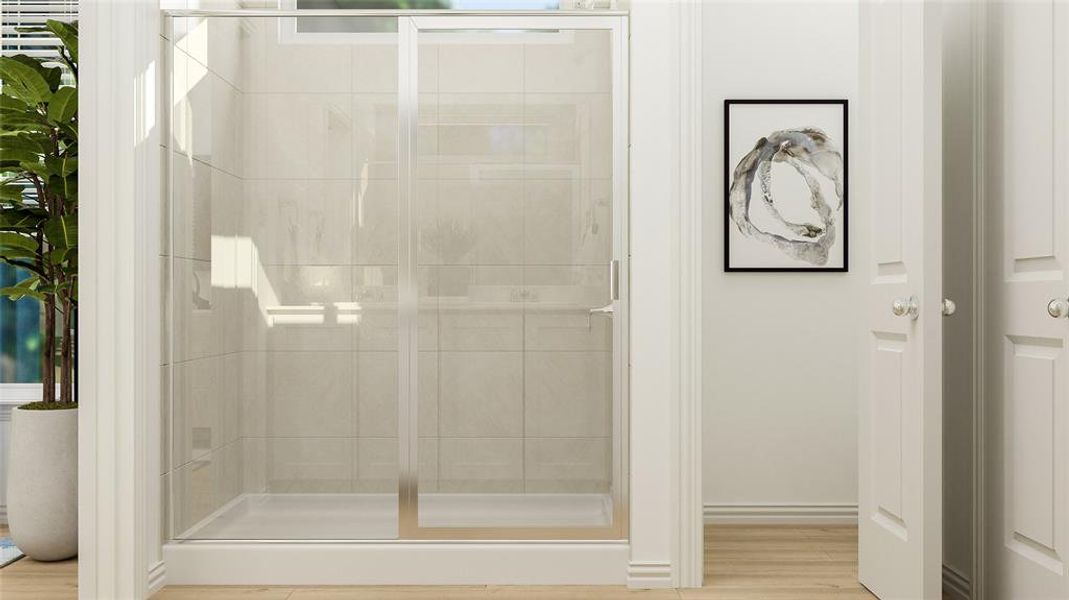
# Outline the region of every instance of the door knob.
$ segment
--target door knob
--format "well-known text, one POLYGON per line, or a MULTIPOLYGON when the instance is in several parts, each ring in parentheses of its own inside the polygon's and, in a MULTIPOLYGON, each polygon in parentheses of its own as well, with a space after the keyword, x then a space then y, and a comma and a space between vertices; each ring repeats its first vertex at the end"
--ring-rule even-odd
POLYGON ((947 299, 943 299, 942 304, 942 314, 945 316, 949 316, 953 315, 956 311, 956 304, 953 300, 947 299))
POLYGON ((1053 318, 1061 318, 1069 316, 1069 299, 1059 298, 1050 300, 1047 306, 1047 313, 1053 318))
POLYGON ((895 316, 903 317, 908 316, 912 320, 916 320, 919 315, 919 306, 915 295, 908 298, 896 298, 892 303, 892 311, 895 316))

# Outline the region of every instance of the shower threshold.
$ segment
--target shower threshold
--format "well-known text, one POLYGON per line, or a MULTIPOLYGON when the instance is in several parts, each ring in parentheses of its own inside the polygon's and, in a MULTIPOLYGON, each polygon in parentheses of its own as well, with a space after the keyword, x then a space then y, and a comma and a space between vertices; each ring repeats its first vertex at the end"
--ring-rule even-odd
MULTIPOLYGON (((180 535, 179 540, 383 540, 398 538, 398 503, 396 494, 294 494, 263 493, 240 495, 180 535)), ((612 522, 612 504, 609 494, 521 494, 424 493, 419 496, 420 525, 424 527, 608 527, 612 522)))

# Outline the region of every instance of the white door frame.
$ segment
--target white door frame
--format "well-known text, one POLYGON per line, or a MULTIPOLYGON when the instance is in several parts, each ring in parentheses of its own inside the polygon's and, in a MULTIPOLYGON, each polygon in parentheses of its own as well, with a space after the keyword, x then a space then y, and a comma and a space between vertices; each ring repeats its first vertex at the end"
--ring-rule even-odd
MULTIPOLYGON (((80 110, 84 153, 81 169, 81 302, 79 371, 81 401, 79 431, 80 599, 143 599, 165 582, 165 566, 160 560, 159 394, 160 321, 159 211, 160 183, 159 75, 160 27, 159 0, 97 0, 81 5, 81 77, 80 110)), ((631 349, 631 497, 629 585, 640 587, 700 586, 702 569, 701 452, 701 151, 701 4, 699 0, 633 0, 631 10, 631 205, 632 225, 632 339, 642 340, 631 349)))

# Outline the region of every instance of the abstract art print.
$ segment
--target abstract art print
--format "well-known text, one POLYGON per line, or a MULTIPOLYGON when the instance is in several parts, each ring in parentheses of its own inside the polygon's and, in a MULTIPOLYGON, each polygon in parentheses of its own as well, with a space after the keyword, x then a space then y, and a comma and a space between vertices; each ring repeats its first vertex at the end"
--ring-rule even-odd
POLYGON ((791 271, 844 272, 848 270, 847 193, 847 100, 725 100, 725 271, 791 271))

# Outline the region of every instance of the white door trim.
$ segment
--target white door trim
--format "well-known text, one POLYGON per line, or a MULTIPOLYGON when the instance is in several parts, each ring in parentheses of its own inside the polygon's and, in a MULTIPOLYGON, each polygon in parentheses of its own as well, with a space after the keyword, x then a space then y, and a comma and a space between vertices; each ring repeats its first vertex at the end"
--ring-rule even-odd
POLYGON ((632 587, 697 587, 702 583, 701 420, 701 146, 701 0, 633 0, 631 4, 631 94, 631 337, 631 552, 628 581, 632 587))
POLYGON ((703 187, 702 136, 703 86, 702 77, 703 59, 702 37, 703 31, 702 0, 684 0, 680 6, 679 52, 680 64, 680 203, 677 234, 679 279, 679 412, 676 416, 679 471, 679 519, 677 549, 678 585, 682 587, 700 587, 703 581, 704 563, 704 508, 702 494, 702 383, 703 379, 702 348, 703 279, 702 274, 703 223, 702 212, 703 187))
POLYGON ((149 574, 159 550, 159 329, 160 325, 159 246, 159 127, 156 104, 159 42, 159 3, 147 1, 101 0, 81 4, 80 110, 82 157, 80 172, 80 258, 79 445, 79 597, 84 600, 144 598, 148 593, 149 574))

